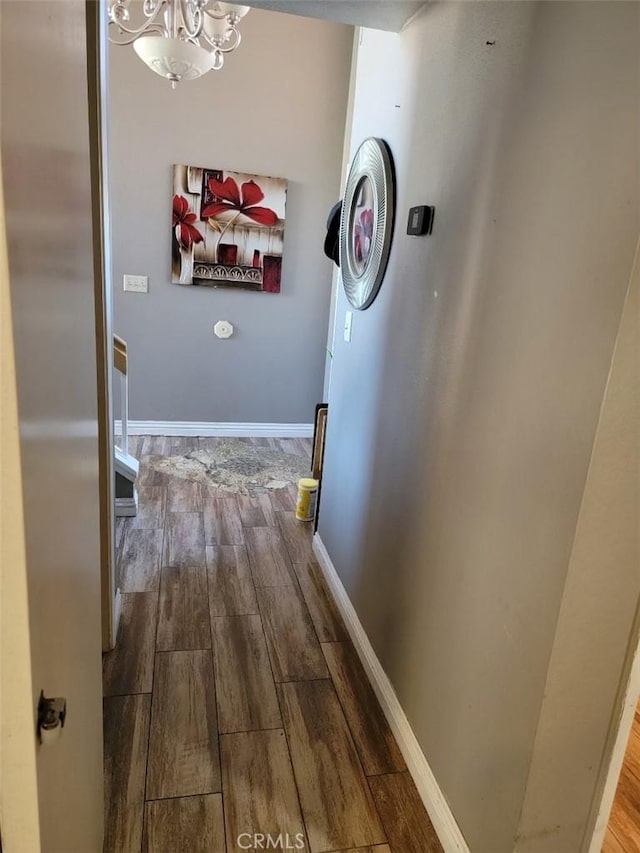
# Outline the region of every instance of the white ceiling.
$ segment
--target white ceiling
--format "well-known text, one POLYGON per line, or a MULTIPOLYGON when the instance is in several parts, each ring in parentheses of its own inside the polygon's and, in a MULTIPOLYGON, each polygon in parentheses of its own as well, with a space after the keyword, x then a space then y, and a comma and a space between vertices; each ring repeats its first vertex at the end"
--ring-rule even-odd
POLYGON ((426 4, 424 0, 242 0, 246 5, 267 10, 283 12, 308 17, 324 19, 364 27, 399 32, 414 15, 426 4))

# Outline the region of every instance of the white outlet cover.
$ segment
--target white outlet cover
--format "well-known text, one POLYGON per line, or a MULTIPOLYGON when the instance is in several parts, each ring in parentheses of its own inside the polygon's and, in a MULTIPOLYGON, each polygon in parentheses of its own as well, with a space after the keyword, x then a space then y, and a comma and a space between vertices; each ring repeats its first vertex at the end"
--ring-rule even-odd
POLYGON ((222 320, 217 322, 214 326, 214 333, 217 337, 222 339, 226 339, 230 338, 233 334, 234 330, 233 325, 227 321, 222 320))
POLYGON ((123 277, 123 287, 124 291, 144 293, 148 293, 148 276, 134 275, 125 274, 123 277))

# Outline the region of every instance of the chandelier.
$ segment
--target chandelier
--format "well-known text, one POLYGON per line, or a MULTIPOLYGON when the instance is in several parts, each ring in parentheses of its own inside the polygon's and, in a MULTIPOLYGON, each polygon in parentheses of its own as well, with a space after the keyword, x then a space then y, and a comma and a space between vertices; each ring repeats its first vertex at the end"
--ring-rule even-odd
POLYGON ((130 25, 131 0, 112 0, 109 7, 109 28, 115 32, 109 37, 112 43, 120 45, 133 45, 135 51, 151 70, 170 81, 173 87, 182 80, 194 80, 211 70, 221 70, 226 55, 236 49, 242 40, 238 25, 249 10, 248 6, 210 0, 143 0, 141 7, 144 18, 138 27, 130 25))

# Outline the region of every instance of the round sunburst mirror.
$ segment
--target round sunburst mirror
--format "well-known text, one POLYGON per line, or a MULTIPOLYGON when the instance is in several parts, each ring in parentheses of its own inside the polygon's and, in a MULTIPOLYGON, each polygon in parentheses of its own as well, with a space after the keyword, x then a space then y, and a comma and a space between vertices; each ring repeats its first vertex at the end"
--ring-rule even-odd
POLYGON ((340 229, 340 265, 345 293, 351 305, 358 310, 364 310, 372 304, 383 280, 390 251, 393 228, 395 201, 395 183, 392 157, 387 145, 382 139, 368 138, 361 144, 351 164, 342 209, 340 229))

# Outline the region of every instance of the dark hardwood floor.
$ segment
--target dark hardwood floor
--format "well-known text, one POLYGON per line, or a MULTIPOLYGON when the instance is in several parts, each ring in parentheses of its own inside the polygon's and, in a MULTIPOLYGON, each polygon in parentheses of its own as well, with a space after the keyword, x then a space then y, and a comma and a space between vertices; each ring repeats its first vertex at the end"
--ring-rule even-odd
MULTIPOLYGON (((122 853, 231 853, 269 849, 297 849, 314 853, 438 853, 442 849, 311 551, 311 526, 295 519, 295 490, 292 486, 254 499, 231 495, 152 470, 148 457, 213 446, 217 439, 149 437, 134 437, 132 451, 140 459, 139 514, 117 523, 118 581, 122 594, 122 611, 117 648, 104 657, 105 772, 105 852, 122 853)), ((277 449, 310 456, 310 441, 278 440, 277 449)))

